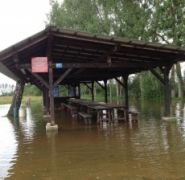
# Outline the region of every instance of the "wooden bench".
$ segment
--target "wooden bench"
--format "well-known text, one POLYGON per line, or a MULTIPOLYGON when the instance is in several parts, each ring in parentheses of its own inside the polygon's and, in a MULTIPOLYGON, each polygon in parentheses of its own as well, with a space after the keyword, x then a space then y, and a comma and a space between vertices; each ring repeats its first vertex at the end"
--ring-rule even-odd
POLYGON ((81 118, 88 121, 92 119, 92 115, 84 112, 79 112, 78 114, 79 118, 81 118))
POLYGON ((67 110, 67 104, 65 103, 61 103, 61 109, 63 110, 67 110))
POLYGON ((74 106, 67 104, 66 105, 67 111, 73 116, 77 115, 77 108, 74 106))
POLYGON ((129 120, 133 121, 137 121, 138 119, 138 115, 139 113, 135 111, 130 111, 128 112, 129 116, 129 120))

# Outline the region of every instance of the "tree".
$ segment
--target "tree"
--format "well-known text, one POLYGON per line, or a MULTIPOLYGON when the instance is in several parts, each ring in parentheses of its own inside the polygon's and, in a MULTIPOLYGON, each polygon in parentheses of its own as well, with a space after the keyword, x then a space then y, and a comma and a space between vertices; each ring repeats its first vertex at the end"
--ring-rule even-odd
MULTIPOLYGON (((184 13, 185 1, 181 0, 120 0, 80 0, 76 1, 72 0, 64 0, 64 2, 60 3, 56 1, 53 2, 51 11, 48 17, 48 24, 60 26, 64 28, 71 28, 75 30, 86 31, 93 33, 111 35, 126 37, 131 39, 135 39, 154 42, 161 42, 173 44, 177 45, 181 45, 185 43, 184 31, 185 21, 184 13)), ((151 83, 154 79, 152 73, 144 73, 135 78, 140 83, 141 93, 146 97, 143 93, 149 94, 151 90, 145 83, 151 83), (149 88, 147 93, 146 85, 149 88), (141 90, 145 88, 145 91, 141 90), (144 80, 147 78, 147 81, 144 80)), ((178 78, 179 96, 183 97, 181 68, 179 64, 177 64, 175 70, 176 74, 178 78)), ((155 80, 156 85, 152 87, 155 88, 158 93, 161 89, 160 82, 155 80)), ((117 91, 120 90, 118 86, 117 91)))
MULTIPOLYGON (((183 0, 165 0, 161 1, 154 1, 155 3, 154 13, 153 18, 151 23, 154 28, 155 26, 155 32, 157 39, 157 41, 163 42, 168 44, 172 44, 180 46, 185 45, 185 30, 184 32, 185 26, 185 15, 184 17, 185 9, 185 1, 183 0)), ((183 85, 183 81, 181 71, 181 67, 179 63, 177 63, 175 67, 178 83, 178 96, 182 98, 183 98, 184 94, 183 85)))

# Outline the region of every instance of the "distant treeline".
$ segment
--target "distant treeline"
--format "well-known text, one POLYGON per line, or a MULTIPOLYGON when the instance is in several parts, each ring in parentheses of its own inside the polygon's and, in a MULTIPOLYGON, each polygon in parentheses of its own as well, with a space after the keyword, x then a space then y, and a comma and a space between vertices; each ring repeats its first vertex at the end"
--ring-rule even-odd
POLYGON ((1 83, 0 86, 0 95, 3 96, 12 95, 14 91, 15 87, 15 85, 6 83, 1 83))

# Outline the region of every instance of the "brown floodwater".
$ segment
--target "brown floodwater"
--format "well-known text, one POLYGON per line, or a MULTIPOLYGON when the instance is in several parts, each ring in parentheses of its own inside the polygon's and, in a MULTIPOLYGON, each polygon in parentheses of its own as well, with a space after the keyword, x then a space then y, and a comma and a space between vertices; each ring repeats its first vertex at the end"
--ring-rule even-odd
POLYGON ((32 104, 31 108, 26 108, 27 116, 18 120, 11 120, 4 116, 8 109, 9 105, 0 105, 0 179, 15 180, 92 180, 103 179, 108 180, 137 179, 185 179, 185 119, 184 115, 183 104, 173 104, 173 113, 178 117, 177 121, 169 122, 165 122, 161 119, 163 108, 159 103, 138 103, 136 108, 140 111, 138 123, 119 123, 109 124, 105 123, 100 125, 95 123, 89 124, 72 118, 67 114, 61 112, 57 114, 57 120, 60 129, 58 133, 45 133, 45 122, 42 117, 41 105, 37 104, 32 104))

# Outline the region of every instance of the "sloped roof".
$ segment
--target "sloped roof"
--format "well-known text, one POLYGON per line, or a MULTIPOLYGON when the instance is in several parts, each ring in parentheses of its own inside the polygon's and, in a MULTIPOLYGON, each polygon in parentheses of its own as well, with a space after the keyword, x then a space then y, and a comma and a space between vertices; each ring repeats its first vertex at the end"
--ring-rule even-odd
MULTIPOLYGON (((20 78, 26 82, 31 82, 39 86, 41 84, 29 70, 24 67, 24 65, 30 65, 32 57, 37 57, 48 56, 52 60, 53 64, 62 63, 64 68, 60 69, 54 69, 54 80, 56 80, 69 68, 73 68, 71 72, 61 83, 67 83, 87 81, 108 79, 120 76, 125 74, 129 74, 164 66, 176 63, 176 62, 185 60, 185 48, 157 43, 149 43, 141 41, 136 41, 123 38, 107 36, 102 36, 69 30, 65 30, 57 27, 50 26, 44 30, 0 52, 0 62, 10 72, 4 71, 3 73, 16 79, 20 78)), ((48 82, 48 73, 43 74, 38 74, 48 82)))

